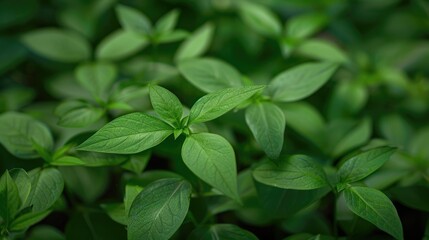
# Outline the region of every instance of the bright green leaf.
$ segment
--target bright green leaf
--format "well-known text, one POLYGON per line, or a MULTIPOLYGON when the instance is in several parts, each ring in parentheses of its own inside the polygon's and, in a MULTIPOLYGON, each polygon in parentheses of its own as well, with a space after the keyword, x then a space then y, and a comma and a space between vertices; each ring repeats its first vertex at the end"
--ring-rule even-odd
POLYGON ((214 92, 204 96, 198 100, 192 107, 190 111, 189 118, 190 123, 204 122, 212 120, 221 116, 239 105, 245 101, 264 88, 264 86, 250 86, 248 87, 230 88, 214 92))
POLYGON ((175 61, 178 62, 188 59, 197 57, 203 55, 208 49, 212 40, 214 32, 214 27, 211 23, 207 23, 193 32, 179 47, 175 55, 175 61))
POLYGON ((150 97, 151 103, 155 111, 162 119, 171 124, 175 127, 180 127, 180 124, 183 113, 183 108, 181 103, 177 96, 168 90, 162 87, 154 85, 150 85, 150 97))
POLYGON ((64 187, 64 182, 63 178, 61 174, 57 169, 53 168, 46 168, 42 169, 38 168, 28 172, 31 179, 32 186, 29 198, 28 205, 32 207, 32 212, 39 212, 44 211, 50 208, 58 199, 61 195, 64 187))
POLYGON ((135 199, 143 189, 143 187, 137 185, 133 185, 127 184, 125 187, 124 206, 126 215, 128 216, 130 208, 131 208, 132 204, 135 199))
POLYGON ((177 10, 172 10, 160 18, 157 22, 155 26, 156 32, 159 34, 163 34, 171 32, 175 27, 176 26, 179 15, 180 12, 177 10))
POLYGON ((280 158, 277 164, 271 161, 267 161, 255 168, 253 175, 256 180, 267 185, 286 189, 307 190, 315 189, 329 186, 326 177, 324 170, 322 169, 314 159, 304 155, 294 155, 287 158, 280 158))
POLYGON ((178 65, 178 68, 181 74, 192 84, 201 90, 205 92, 209 93, 227 88, 235 87, 239 87, 243 86, 242 78, 240 73, 234 68, 230 65, 220 60, 209 58, 197 58, 195 59, 190 59, 185 61, 181 61, 178 65))
POLYGON ((200 178, 226 195, 237 200, 239 199, 237 187, 237 173, 234 150, 233 149, 229 142, 219 135, 208 133, 199 133, 197 134, 192 134, 188 137, 186 139, 182 147, 182 158, 187 167, 196 175, 200 178))
POLYGON ((257 4, 250 2, 244 1, 239 4, 239 12, 241 17, 246 24, 255 31, 260 34, 271 37, 276 37, 280 36, 282 29, 280 21, 276 15, 269 9, 262 5, 257 4))
POLYGON ((388 197, 378 190, 365 187, 351 187, 344 190, 344 194, 347 205, 351 211, 360 217, 370 222, 382 230, 388 233, 397 239, 403 239, 403 233, 401 221, 393 204, 388 197))
POLYGON ((350 183, 361 180, 377 170, 387 161, 394 152, 394 149, 389 147, 380 147, 363 152, 356 155, 347 160, 340 168, 338 172, 338 175, 342 183, 350 183))
POLYGON ((109 91, 113 84, 116 78, 117 74, 117 70, 115 65, 109 63, 99 62, 93 63, 87 63, 79 65, 75 72, 75 76, 80 85, 91 93, 95 99, 102 98, 100 99, 106 100, 109 95, 109 91))
POLYGON ((262 148, 269 158, 277 159, 281 151, 283 146, 285 126, 285 117, 282 111, 279 107, 272 103, 268 102, 264 102, 251 105, 246 110, 245 118, 246 122, 253 134, 255 138, 258 143, 262 148))
POLYGON ((119 20, 123 28, 128 31, 133 31, 137 33, 139 33, 150 34, 152 30, 152 25, 149 19, 141 12, 136 9, 124 5, 120 5, 116 7, 116 12, 119 20))
POLYGON ((192 189, 190 184, 186 181, 181 179, 161 179, 149 185, 137 196, 132 205, 129 213, 128 224, 128 239, 133 240, 145 239, 152 240, 157 240, 168 239, 178 230, 185 218, 188 211, 192 189))
POLYGON ((287 21, 286 26, 286 32, 287 36, 297 39, 301 39, 306 38, 312 35, 321 29, 327 22, 327 16, 323 14, 317 13, 313 13, 309 14, 305 14, 294 17, 287 21))
POLYGON ((0 115, 0 143, 11 153, 17 157, 22 158, 37 158, 39 156, 33 144, 36 143, 41 147, 49 151, 53 148, 53 140, 50 131, 45 125, 29 116, 21 113, 13 112, 7 112, 0 115))
POLYGON ((155 117, 142 113, 131 113, 115 119, 103 127, 88 139, 77 147, 78 150, 112 153, 123 153, 127 154, 140 152, 153 147, 160 143, 171 134, 174 132, 171 126, 155 117))
POLYGON ((117 30, 103 39, 96 49, 96 55, 97 59, 117 61, 130 56, 138 52, 144 48, 148 45, 148 41, 145 37, 138 34, 134 32, 121 30, 117 30))
POLYGON ((26 33, 22 38, 23 43, 34 52, 51 60, 69 63, 77 62, 89 59, 91 54, 91 49, 89 43, 83 37, 76 33, 68 30, 49 28, 42 29, 39 29, 29 33, 26 33))
POLYGON ((306 40, 297 47, 296 51, 300 54, 318 60, 337 63, 344 63, 348 61, 347 55, 339 48, 333 44, 329 42, 320 40, 306 40))
POLYGON ((65 127, 71 127, 76 128, 81 127, 85 127, 99 120, 104 114, 105 110, 100 108, 94 107, 84 102, 72 100, 66 101, 58 105, 58 106, 55 110, 55 115, 59 116, 59 120, 58 125, 65 127))
POLYGON ((332 76, 337 68, 337 64, 323 62, 321 63, 310 63, 302 64, 287 70, 281 73, 274 78, 269 85, 268 89, 274 101, 287 102, 299 100, 304 98, 312 94, 325 84, 332 76))

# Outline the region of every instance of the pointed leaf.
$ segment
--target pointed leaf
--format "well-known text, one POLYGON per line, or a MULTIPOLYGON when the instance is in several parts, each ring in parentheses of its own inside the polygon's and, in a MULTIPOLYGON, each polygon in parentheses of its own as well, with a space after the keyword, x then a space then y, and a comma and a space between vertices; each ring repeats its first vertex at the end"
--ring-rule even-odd
POLYGON ((390 147, 380 147, 363 152, 356 155, 347 160, 339 169, 338 174, 341 183, 351 183, 362 179, 368 176, 374 172, 382 166, 390 157, 394 153, 395 149, 390 147))
POLYGON ((31 190, 31 180, 28 174, 22 169, 11 169, 10 171, 10 175, 13 180, 15 183, 19 192, 19 197, 20 195, 21 202, 24 206, 27 201, 31 190))
POLYGON ((201 90, 205 92, 209 93, 227 88, 235 87, 239 87, 243 86, 242 78, 240 73, 234 68, 230 65, 222 61, 216 59, 208 58, 198 58, 194 59, 190 59, 185 61, 181 61, 178 65, 178 68, 182 75, 192 84, 201 90))
POLYGON ((109 91, 113 84, 116 78, 117 74, 117 70, 115 65, 109 63, 99 62, 93 63, 87 63, 79 65, 75 73, 76 78, 80 85, 90 92, 96 99, 99 98, 106 100, 109 94, 109 91))
POLYGON ((158 118, 142 113, 131 113, 115 119, 103 127, 88 139, 77 147, 78 150, 112 153, 123 153, 127 154, 140 152, 153 147, 160 143, 171 134, 173 133, 172 127, 158 118))
POLYGON ((7 225, 12 221, 22 204, 17 186, 11 177, 7 169, 0 179, 0 215, 4 222, 5 221, 7 225))
POLYGON ((214 27, 211 23, 207 23, 193 32, 180 46, 175 55, 175 61, 178 62, 183 60, 197 57, 203 55, 208 49, 212 40, 214 32, 214 27))
POLYGON ((280 36, 282 29, 280 21, 276 15, 269 9, 262 5, 244 1, 239 4, 239 12, 241 17, 246 24, 255 31, 263 35, 271 37, 276 37, 280 36))
POLYGON ((156 31, 159 34, 168 33, 172 31, 175 27, 176 26, 179 15, 179 11, 175 9, 169 12, 160 18, 155 25, 156 31))
POLYGON ((186 181, 181 179, 163 179, 152 183, 145 188, 136 198, 131 206, 128 221, 128 239, 133 240, 146 239, 150 240, 169 239, 177 230, 181 225, 185 218, 189 208, 190 198, 192 189, 190 184, 186 181))
POLYGON ((285 126, 285 117, 281 109, 274 104, 269 102, 260 103, 254 104, 247 108, 245 116, 247 125, 248 125, 258 143, 262 148, 269 158, 277 159, 281 151, 283 146, 285 126))
POLYGON ((254 234, 235 225, 231 224, 214 224, 216 225, 204 226, 195 229, 191 234, 187 240, 217 240, 221 239, 246 240, 259 240, 254 234))
POLYGON ((84 127, 96 122, 105 114, 105 110, 100 108, 94 107, 87 103, 78 101, 70 100, 72 101, 67 101, 60 104, 55 110, 55 115, 59 116, 59 120, 58 125, 65 127, 84 127))
POLYGON ((304 98, 312 94, 325 84, 332 76, 337 68, 337 64, 321 62, 323 63, 308 63, 297 66, 287 70, 281 73, 274 78, 269 85, 268 89, 274 101, 287 102, 299 100, 304 98))
POLYGON ((230 88, 226 89, 209 94, 204 96, 197 101, 192 107, 190 111, 189 118, 190 123, 204 122, 212 120, 226 113, 239 105, 245 101, 264 88, 264 86, 248 86, 250 87, 230 88))
POLYGON ((183 107, 179 99, 173 93, 166 89, 160 86, 152 85, 150 88, 150 97, 151 103, 154 109, 162 119, 176 127, 180 127, 181 120, 183 113, 183 107))
POLYGON ((267 161, 255 168, 253 175, 256 180, 267 185, 288 189, 303 190, 317 189, 318 188, 329 186, 326 177, 325 173, 315 160, 305 155, 294 155, 287 158, 279 159, 278 165, 271 161, 267 161))
POLYGON ((403 239, 403 233, 401 221, 393 204, 388 197, 378 190, 365 187, 351 187, 344 190, 344 194, 347 206, 353 212, 360 217, 370 222, 382 230, 388 233, 397 239, 403 239))
POLYGON ((58 199, 61 195, 64 187, 64 182, 63 178, 61 174, 57 169, 53 168, 48 168, 42 169, 38 168, 28 172, 32 182, 32 187, 29 198, 29 206, 32 206, 32 212, 39 212, 44 211, 50 208, 58 199))
POLYGON ((187 137, 182 147, 182 158, 187 167, 196 175, 203 180, 228 196, 234 199, 239 199, 237 185, 237 172, 234 151, 229 142, 219 135, 208 133, 197 133, 187 137))
POLYGON ((120 29, 107 36, 105 39, 103 39, 96 49, 96 55, 97 59, 117 61, 130 56, 136 53, 144 48, 148 45, 148 40, 143 36, 137 33, 120 29))
POLYGON ((141 12, 134 8, 123 5, 118 5, 120 6, 116 7, 116 12, 119 20, 123 28, 128 31, 133 31, 139 33, 150 34, 151 32, 152 26, 150 20, 141 12))

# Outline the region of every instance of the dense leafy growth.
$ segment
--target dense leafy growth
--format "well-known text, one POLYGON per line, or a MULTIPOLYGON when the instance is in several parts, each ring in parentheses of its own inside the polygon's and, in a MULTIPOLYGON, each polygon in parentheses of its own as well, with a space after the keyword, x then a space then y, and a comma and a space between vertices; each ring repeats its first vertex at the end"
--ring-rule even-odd
POLYGON ((175 239, 203 240, 312 239, 429 239, 429 65, 429 3, 421 0, 346 1, 336 0, 150 0, 79 0, 42 1, 38 0, 2 0, 0 8, 0 239, 152 240, 175 239))

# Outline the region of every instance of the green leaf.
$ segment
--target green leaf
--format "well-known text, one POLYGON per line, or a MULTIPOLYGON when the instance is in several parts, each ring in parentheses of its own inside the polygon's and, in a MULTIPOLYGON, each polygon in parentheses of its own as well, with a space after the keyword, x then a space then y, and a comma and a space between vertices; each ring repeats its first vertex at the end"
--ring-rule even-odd
POLYGON ((212 120, 221 116, 239 105, 245 101, 264 88, 264 86, 248 86, 250 87, 230 88, 226 89, 215 92, 204 96, 198 100, 192 107, 190 111, 189 118, 189 123, 205 122, 212 120))
POLYGON ((343 81, 338 83, 335 87, 333 92, 330 97, 328 108, 328 116, 330 119, 343 118, 349 118, 355 116, 364 107, 369 97, 367 86, 355 81, 343 81))
POLYGON ((31 189, 31 180, 28 174, 22 169, 11 169, 9 173, 16 185, 19 193, 19 196, 23 205, 27 202, 31 189))
POLYGON ((52 210, 43 210, 45 211, 34 212, 30 212, 20 215, 12 221, 10 228, 11 231, 20 231, 24 230, 33 225, 41 221, 42 220, 51 213, 52 210))
POLYGON ((179 13, 179 10, 174 9, 176 10, 172 10, 160 18, 156 23, 155 27, 156 31, 158 34, 162 34, 169 33, 174 30, 175 26, 176 26, 180 11, 179 13))
POLYGON ((380 147, 363 152, 356 155, 347 160, 339 169, 338 174, 341 183, 350 183, 358 181, 366 177, 381 167, 390 157, 395 151, 395 149, 390 147, 380 147))
POLYGON ((309 14, 305 14, 294 17, 289 20, 286 25, 286 32, 287 36, 297 39, 301 39, 306 38, 312 35, 318 31, 326 24, 328 20, 326 14, 316 13, 309 14))
POLYGON ((254 104, 247 108, 245 116, 246 122, 258 143, 262 148, 269 158, 276 159, 279 157, 281 151, 283 146, 285 126, 285 117, 282 111, 279 107, 272 103, 268 102, 264 102, 260 103, 254 104))
POLYGON ((293 155, 287 158, 280 158, 277 164, 271 161, 266 161, 254 169, 253 175, 256 180, 267 185, 286 189, 307 190, 315 189, 329 186, 327 180, 325 173, 315 160, 305 155, 293 155))
POLYGON ((35 53, 51 60, 69 63, 73 63, 89 59, 91 55, 91 48, 88 42, 83 37, 76 33, 68 30, 49 28, 42 29, 39 29, 23 35, 22 42, 35 53))
POLYGON ((125 212, 125 208, 123 203, 108 203, 106 204, 101 204, 101 207, 106 214, 114 221, 123 225, 127 225, 127 219, 128 217, 126 213, 125 212))
POLYGON ((64 186, 64 182, 63 178, 61 174, 57 169, 53 168, 47 168, 43 169, 38 168, 29 172, 30 179, 31 177, 32 186, 29 198, 29 206, 32 206, 32 212, 41 212, 46 210, 53 206, 56 201, 58 200, 62 193, 64 186))
POLYGON ((62 156, 60 157, 55 159, 50 162, 51 165, 56 166, 73 166, 86 165, 86 162, 85 162, 80 159, 76 157, 70 156, 62 156))
POLYGON ((229 142, 219 135, 208 133, 199 133, 193 134, 187 137, 182 147, 182 158, 186 166, 196 175, 200 178, 226 195, 236 200, 239 200, 237 185, 237 172, 234 151, 229 142))
POLYGON ((94 107, 87 103, 79 101, 72 100, 66 101, 58 105, 58 106, 55 110, 55 115, 59 116, 59 120, 58 125, 65 127, 73 127, 71 128, 85 127, 99 120, 104 114, 105 110, 100 108, 94 107))
POLYGON ((188 240, 218 240, 222 239, 245 240, 259 240, 254 234, 235 225, 231 224, 214 224, 214 225, 198 227, 189 236, 188 240))
POLYGON ((163 179, 152 183, 145 188, 140 193, 134 201, 131 207, 128 220, 128 239, 132 240, 145 239, 151 240, 168 239, 178 230, 185 218, 188 211, 190 201, 190 197, 192 189, 190 184, 186 181, 181 179, 163 179))
POLYGON ((194 59, 190 59, 185 61, 181 61, 178 65, 178 68, 181 74, 192 84, 201 90, 208 93, 221 90, 227 88, 235 87, 239 87, 243 86, 242 78, 240 73, 234 68, 230 65, 222 61, 216 59, 208 58, 198 58, 194 59))
MULTIPOLYGON (((345 126, 345 128, 341 130, 342 124, 340 119, 339 124, 340 125, 336 125, 335 123, 328 126, 328 131, 330 134, 332 130, 337 132, 342 135, 340 138, 333 142, 330 142, 333 140, 328 139, 330 143, 333 147, 331 154, 334 156, 339 156, 351 150, 364 144, 368 141, 371 136, 372 128, 372 122, 368 117, 356 123, 352 123, 351 128, 345 126)), ((331 137, 332 133, 327 137, 331 137)))
POLYGON ((178 29, 180 30, 175 30, 170 32, 164 33, 156 37, 153 41, 155 41, 155 43, 160 43, 158 44, 165 43, 169 43, 179 41, 189 36, 189 34, 187 31, 178 29))
POLYGON ((429 186, 422 184, 421 185, 405 186, 396 186, 388 190, 388 193, 391 198, 398 201, 405 206, 422 211, 429 212, 429 186))
POLYGON ((239 6, 239 12, 242 19, 246 24, 256 32, 262 35, 275 38, 280 36, 282 30, 281 23, 277 16, 269 9, 262 5, 249 2, 242 1, 239 6))
POLYGON ((402 116, 398 114, 391 114, 383 116, 380 120, 379 126, 382 136, 389 141, 389 143, 402 148, 408 147, 412 137, 413 133, 413 129, 409 122, 402 116))
POLYGON ((124 5, 120 5, 116 7, 116 11, 119 21, 124 29, 128 31, 133 31, 137 33, 139 33, 150 34, 152 30, 152 25, 149 19, 141 12, 136 9, 124 5))
POLYGON ((176 128, 180 127, 181 120, 183 113, 183 108, 181 103, 177 96, 168 90, 162 87, 154 85, 150 85, 150 97, 151 103, 155 111, 162 119, 171 124, 176 128))
POLYGON ((106 101, 109 95, 109 91, 113 84, 116 78, 117 74, 117 70, 115 65, 109 63, 99 62, 92 63, 85 63, 78 66, 75 73, 76 78, 80 85, 91 93, 96 100, 99 98, 106 101))
POLYGON ((134 185, 127 184, 125 187, 124 206, 125 212, 127 216, 128 216, 130 208, 131 208, 132 204, 135 199, 143 189, 143 187, 142 186, 134 185))
POLYGON ((382 230, 388 233, 397 239, 403 239, 403 233, 401 221, 393 204, 388 197, 384 195, 381 191, 375 189, 364 187, 351 187, 344 190, 344 194, 347 206, 354 213, 360 217, 370 222, 382 230))
POLYGON ((21 206, 22 202, 20 196, 17 186, 11 177, 8 170, 6 170, 0 179, 0 215, 4 222, 5 221, 7 226, 14 219, 15 215, 18 211, 21 206))
MULTIPOLYGON (((18 40, 7 38, 0 37, 0 45, 2 46, 2 50, 0 53, 0 74, 2 75, 8 71, 13 69, 14 68, 26 59, 27 53, 26 49, 18 40)), ((16 110, 14 109, 6 109, 9 110, 16 110)), ((1 27, 1 23, 0 21, 0 25, 1 27)))
POLYGON ((326 41, 316 40, 306 40, 297 47, 296 51, 300 54, 318 60, 329 62, 340 63, 347 63, 348 59, 347 55, 340 49, 336 46, 331 43, 326 41))
POLYGON ((43 240, 47 239, 52 240, 66 240, 65 237, 61 231, 57 228, 53 226, 45 225, 38 225, 33 228, 26 234, 27 238, 27 240, 43 240))
POLYGON ((45 125, 29 116, 21 113, 11 112, 7 112, 0 115, 0 142, 10 153, 19 158, 37 158, 39 155, 36 150, 33 143, 35 142, 41 147, 49 151, 53 148, 53 140, 50 131, 45 125))
POLYGON ((96 55, 97 59, 116 61, 123 59, 132 55, 140 51, 148 45, 148 41, 145 37, 138 34, 134 32, 122 30, 117 30, 103 39, 96 49, 96 55))
POLYGON ((112 153, 119 153, 126 154, 137 153, 153 147, 160 143, 171 134, 174 132, 171 126, 155 117, 142 113, 131 113, 117 118, 104 126, 88 139, 77 147, 78 150, 112 153))
POLYGON ((212 40, 214 32, 214 27, 211 23, 207 23, 193 32, 179 47, 175 55, 175 61, 178 62, 188 59, 197 57, 203 55, 208 49, 212 40))
POLYGON ((304 98, 312 94, 325 84, 332 76, 337 68, 337 64, 323 62, 321 63, 307 63, 294 67, 283 72, 276 76, 271 82, 268 87, 271 96, 274 101, 287 102, 299 100, 304 98))

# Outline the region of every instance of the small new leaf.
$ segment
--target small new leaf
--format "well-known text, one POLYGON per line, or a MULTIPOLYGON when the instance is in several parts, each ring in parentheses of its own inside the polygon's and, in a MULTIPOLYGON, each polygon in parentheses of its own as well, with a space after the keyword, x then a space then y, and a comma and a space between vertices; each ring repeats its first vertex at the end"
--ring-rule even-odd
POLYGON ((128 154, 140 152, 153 147, 160 143, 171 134, 173 133, 173 129, 170 125, 155 117, 142 113, 131 113, 117 118, 104 126, 88 139, 77 147, 78 150, 112 153, 128 154))
POLYGON ((338 174, 341 183, 350 183, 358 181, 366 177, 374 172, 382 166, 390 157, 394 153, 395 149, 390 147, 380 147, 363 152, 352 157, 345 162, 339 169, 338 174))
POLYGON ((5 221, 7 225, 12 221, 19 209, 22 203, 20 197, 19 192, 17 186, 10 175, 7 169, 0 179, 0 215, 4 222, 5 221))
POLYGON ((307 190, 315 189, 329 186, 326 178, 326 174, 316 161, 309 157, 304 155, 294 155, 287 158, 283 158, 278 161, 278 165, 271 161, 267 161, 260 165, 254 170, 253 175, 256 180, 267 185, 286 189, 307 190))
POLYGON ((206 122, 214 119, 221 116, 239 105, 251 97, 256 93, 262 90, 265 86, 248 86, 250 87, 230 88, 226 89, 215 92, 204 96, 197 101, 192 107, 190 111, 189 119, 189 123, 206 122))
POLYGON ((180 127, 181 120, 183 113, 183 109, 182 105, 180 101, 173 93, 166 89, 162 87, 151 84, 149 94, 150 92, 150 99, 153 107, 155 111, 162 119, 171 124, 176 128, 180 127))
POLYGON ((351 187, 344 190, 344 195, 347 206, 351 211, 360 217, 370 222, 382 230, 388 233, 399 240, 403 240, 403 233, 401 221, 393 204, 388 197, 378 190, 366 187, 351 187))
POLYGON ((237 185, 237 173, 234 150, 233 149, 229 142, 219 135, 208 133, 199 133, 193 134, 187 137, 182 147, 182 158, 187 167, 197 176, 226 195, 237 200, 239 199, 237 185))
POLYGON ((187 181, 180 179, 161 179, 150 184, 140 192, 133 202, 130 209, 128 220, 128 239, 133 240, 146 239, 151 240, 168 239, 178 230, 185 218, 189 208, 190 201, 190 197, 192 190, 191 186, 187 181))
POLYGON ((268 86, 268 90, 274 101, 285 102, 296 101, 304 98, 312 94, 325 84, 331 77, 334 73, 338 66, 337 64, 326 62, 320 63, 308 63, 286 70, 275 77, 268 86))

